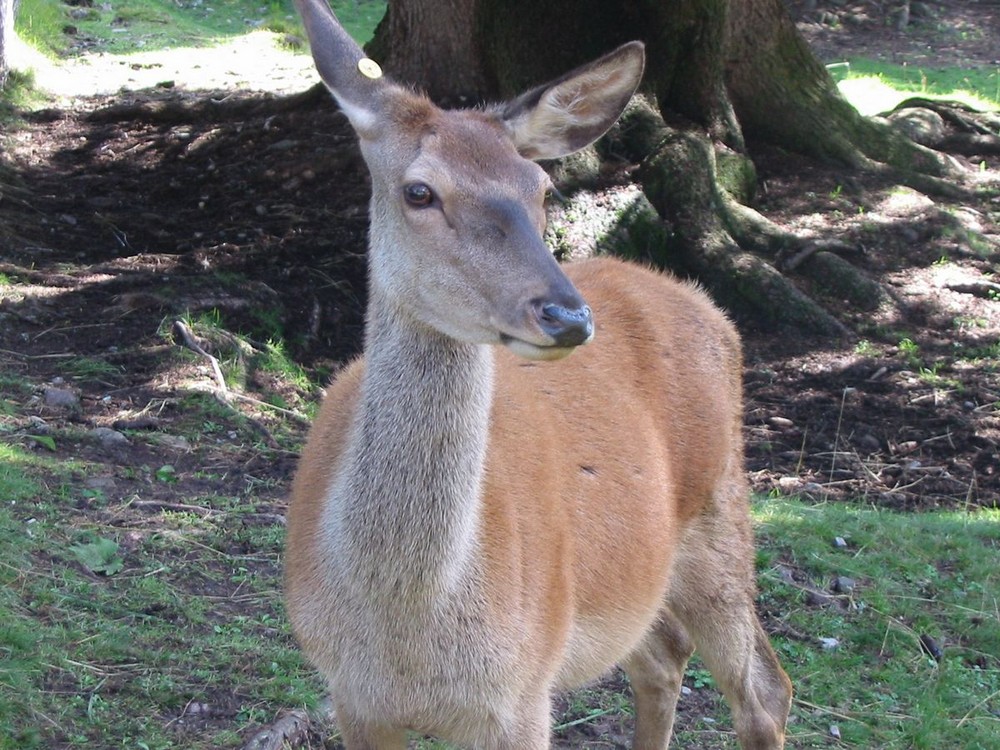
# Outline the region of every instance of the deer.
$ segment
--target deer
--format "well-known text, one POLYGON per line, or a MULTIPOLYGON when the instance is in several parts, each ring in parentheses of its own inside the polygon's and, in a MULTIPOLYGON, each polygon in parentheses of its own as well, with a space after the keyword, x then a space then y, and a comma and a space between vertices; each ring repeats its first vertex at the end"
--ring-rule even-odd
POLYGON ((755 611, 754 551, 742 441, 742 351, 736 328, 695 284, 610 257, 560 265, 543 240, 550 180, 538 160, 556 159, 591 144, 614 124, 638 87, 644 70, 644 47, 636 41, 500 105, 447 111, 386 75, 346 33, 324 0, 296 0, 320 77, 353 127, 371 177, 368 288, 363 354, 334 377, 308 436, 294 477, 287 516, 285 603, 293 631, 304 653, 328 683, 338 729, 346 750, 403 750, 412 733, 435 736, 456 746, 488 750, 541 750, 550 747, 552 702, 557 693, 599 679, 618 664, 629 678, 635 705, 634 750, 662 750, 668 746, 686 663, 696 647, 730 705, 737 739, 746 750, 782 748, 792 689, 755 611))

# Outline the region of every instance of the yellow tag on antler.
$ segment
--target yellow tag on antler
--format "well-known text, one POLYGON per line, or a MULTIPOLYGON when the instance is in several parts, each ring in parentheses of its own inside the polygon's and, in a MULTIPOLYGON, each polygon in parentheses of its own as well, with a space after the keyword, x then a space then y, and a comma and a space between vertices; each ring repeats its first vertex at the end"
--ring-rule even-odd
POLYGON ((357 66, 360 72, 365 76, 371 79, 379 79, 382 75, 382 70, 378 63, 371 59, 367 58, 363 58, 358 61, 357 66))

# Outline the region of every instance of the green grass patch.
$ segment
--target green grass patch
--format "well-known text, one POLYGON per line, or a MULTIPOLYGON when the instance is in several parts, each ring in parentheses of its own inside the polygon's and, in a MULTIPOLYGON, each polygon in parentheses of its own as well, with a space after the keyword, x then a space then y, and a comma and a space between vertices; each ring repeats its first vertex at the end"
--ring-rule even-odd
MULTIPOLYGON (((283 338, 283 325, 276 313, 263 308, 254 315, 256 324, 267 337, 265 342, 257 341, 252 335, 230 331, 221 313, 214 309, 194 315, 185 315, 183 321, 188 328, 217 359, 224 379, 228 387, 239 392, 253 393, 258 402, 282 409, 300 411, 310 417, 315 411, 315 393, 327 380, 324 372, 309 373, 289 355, 283 338)), ((176 344, 177 331, 164 325, 160 334, 176 344)))
POLYGON ((52 0, 20 0, 15 21, 15 27, 18 34, 22 39, 41 51, 52 55, 64 45, 64 28, 69 21, 67 6, 52 0))
MULTIPOLYGON (((3 87, 0 91, 0 126, 4 126, 9 129, 18 122, 20 112, 40 105, 46 101, 45 94, 36 88, 34 72, 13 69, 8 72, 8 77, 3 87)), ((8 176, 5 170, 0 172, 0 186, 8 176)), ((11 277, 5 275, 2 285, 7 286, 12 283, 11 277)))
POLYGON ((121 380, 122 376, 121 368, 110 363, 99 357, 80 356, 69 358, 63 362, 63 371, 75 380, 84 382, 113 383, 121 380))
POLYGON ((32 457, 21 449, 15 446, 0 444, 0 496, 6 503, 11 504, 31 499, 40 493, 41 487, 26 467, 33 463, 32 457))
MULTIPOLYGON (((138 51, 203 46, 259 29, 302 35, 301 24, 290 0, 120 0, 114 3, 94 3, 91 7, 62 5, 48 0, 23 0, 17 19, 17 29, 22 38, 47 54, 58 56, 75 53, 74 41, 84 38, 88 40, 87 51, 121 54, 138 51), (71 26, 75 33, 65 32, 71 26)), ((370 39, 385 10, 385 1, 336 0, 332 4, 347 31, 362 43, 370 39)))
POLYGON ((1000 66, 973 68, 948 67, 940 68, 919 68, 860 58, 854 58, 845 64, 834 64, 829 67, 842 93, 862 114, 873 115, 890 110, 904 100, 916 96, 928 98, 956 100, 982 110, 994 110, 1000 107, 1000 66))
MULTIPOLYGON (((279 524, 251 526, 243 521, 255 512, 255 499, 250 495, 238 498, 195 498, 185 501, 214 511, 209 515, 166 513, 144 530, 102 526, 61 506, 61 513, 31 514, 32 524, 19 507, 0 506, 0 749, 62 747, 224 748, 241 746, 240 731, 249 725, 272 720, 281 707, 313 706, 320 698, 320 684, 293 643, 280 607, 278 564, 283 534, 279 524)), ((49 505, 55 500, 41 496, 36 502, 49 505)))
POLYGON ((861 748, 1000 748, 1000 511, 903 514, 841 505, 812 506, 785 500, 769 500, 756 506, 763 574, 761 599, 767 611, 782 613, 783 627, 803 637, 775 637, 774 643, 796 686, 795 722, 790 726, 791 747, 826 746, 832 724, 839 728, 842 746, 861 748), (831 593, 831 581, 844 576, 855 582, 854 590, 841 594, 831 593), (822 648, 819 638, 837 639, 835 648, 822 648), (835 546, 837 536, 846 541, 847 547, 835 546))

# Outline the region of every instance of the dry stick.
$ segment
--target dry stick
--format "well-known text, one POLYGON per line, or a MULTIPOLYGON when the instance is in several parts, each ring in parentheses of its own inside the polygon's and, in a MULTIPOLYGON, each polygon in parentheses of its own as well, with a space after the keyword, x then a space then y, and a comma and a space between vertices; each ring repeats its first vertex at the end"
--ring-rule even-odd
POLYGON ((16 351, 4 349, 0 349, 0 353, 28 360, 50 359, 61 358, 70 358, 78 356, 76 353, 57 353, 37 355, 28 355, 16 351))
POLYGON ((855 389, 846 387, 842 391, 842 397, 835 434, 833 455, 831 460, 830 473, 830 481, 833 482, 833 475, 836 465, 837 455, 841 452, 836 449, 840 439, 843 416, 845 408, 847 394, 855 389))
MULTIPOLYGON (((226 384, 217 358, 207 352, 201 347, 188 327, 182 321, 178 320, 174 324, 175 329, 189 348, 209 360, 212 366, 215 380, 220 393, 215 394, 227 404, 233 398, 260 406, 268 408, 295 419, 306 426, 311 424, 310 420, 304 415, 246 395, 231 391, 226 384)), ((250 417, 246 417, 254 427, 263 433, 268 442, 277 447, 278 443, 264 427, 250 417)))
POLYGON ((243 401, 271 409, 294 419, 307 426, 311 425, 311 421, 304 415, 299 413, 240 393, 230 392, 231 396, 243 401))
POLYGON ((998 690, 989 695, 971 708, 957 723, 956 728, 960 728, 972 715, 975 711, 985 705, 994 698, 1000 695, 1000 690, 998 690))
MULTIPOLYGON (((208 359, 212 367, 217 389, 213 394, 220 402, 231 407, 231 400, 235 398, 262 406, 266 406, 284 413, 297 419, 304 424, 309 424, 307 418, 290 411, 244 395, 231 391, 226 384, 218 359, 204 350, 197 341, 188 327, 181 320, 175 320, 174 327, 187 346, 200 355, 208 359)), ((267 428, 251 416, 244 414, 243 416, 252 427, 257 430, 272 448, 280 448, 280 445, 267 428)))
POLYGON ((188 327, 180 320, 174 321, 174 328, 179 334, 188 347, 200 355, 209 360, 211 364, 216 383, 223 399, 228 401, 230 393, 217 358, 205 351, 197 341, 188 327))

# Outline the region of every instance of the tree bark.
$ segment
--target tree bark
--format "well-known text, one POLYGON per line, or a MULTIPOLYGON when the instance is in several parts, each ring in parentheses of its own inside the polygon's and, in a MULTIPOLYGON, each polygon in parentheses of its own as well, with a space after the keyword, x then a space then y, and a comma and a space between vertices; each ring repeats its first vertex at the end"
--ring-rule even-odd
POLYGON ((832 79, 796 29, 781 0, 735 0, 731 5, 725 71, 726 86, 745 133, 750 137, 780 146, 791 151, 860 168, 871 168, 878 162, 905 171, 942 176, 956 173, 954 162, 939 153, 915 144, 885 124, 862 116, 841 96, 832 79))
POLYGON ((15 19, 15 0, 0 0, 0 90, 5 86, 9 73, 9 57, 11 45, 15 31, 14 25, 15 19))
POLYGON ((418 84, 435 100, 458 103, 474 98, 489 89, 478 64, 481 57, 477 36, 474 32, 476 5, 475 0, 397 0, 390 3, 367 50, 368 54, 380 62, 386 70, 397 79, 418 84))

